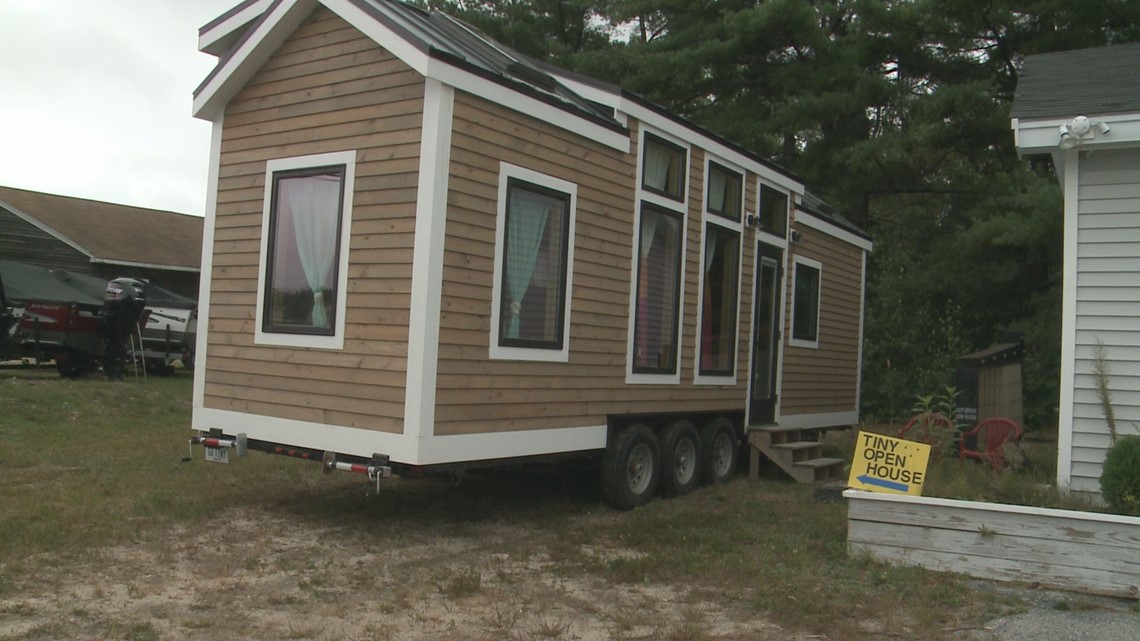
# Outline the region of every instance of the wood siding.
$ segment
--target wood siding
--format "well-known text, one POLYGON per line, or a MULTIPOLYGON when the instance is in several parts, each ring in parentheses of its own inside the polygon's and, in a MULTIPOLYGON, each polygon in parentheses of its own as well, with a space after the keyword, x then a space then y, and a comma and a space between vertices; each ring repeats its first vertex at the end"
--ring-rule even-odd
POLYGON ((323 7, 317 9, 285 42, 227 106, 223 127, 212 270, 204 406, 216 409, 398 433, 403 427, 412 256, 424 89, 424 78, 323 7), (335 351, 254 345, 255 315, 266 164, 267 160, 356 149, 356 174, 351 230, 349 263, 344 350, 335 351))
POLYGON ((781 388, 781 416, 855 411, 858 407, 857 385, 860 363, 860 344, 861 284, 863 264, 863 252, 860 248, 804 225, 792 225, 802 235, 800 241, 791 245, 787 261, 786 320, 784 328, 784 361, 781 388), (792 305, 796 255, 822 263, 819 321, 818 326, 818 349, 791 345, 793 310, 792 305))
MULTIPOLYGON (((631 123, 633 150, 625 156, 525 115, 513 112, 462 92, 456 92, 440 335, 435 434, 458 434, 606 424, 607 414, 743 410, 747 377, 747 350, 742 348, 735 386, 693 385, 698 260, 700 248, 700 209, 703 205, 703 153, 690 153, 689 194, 680 385, 629 385, 625 383, 635 204, 637 122, 631 123), (569 363, 489 360, 498 178, 500 160, 578 184, 571 309, 569 363)), ((751 294, 742 297, 740 345, 746 345, 751 294)), ((745 293, 751 282, 751 254, 745 242, 745 293)))
POLYGON ((1137 433, 1140 417, 1140 297, 1140 179, 1140 150, 1105 150, 1081 155, 1079 166, 1075 362, 1071 483, 1072 490, 1099 493, 1100 468, 1111 440, 1092 374, 1098 340, 1103 343, 1110 371, 1110 389, 1118 429, 1121 434, 1137 433))

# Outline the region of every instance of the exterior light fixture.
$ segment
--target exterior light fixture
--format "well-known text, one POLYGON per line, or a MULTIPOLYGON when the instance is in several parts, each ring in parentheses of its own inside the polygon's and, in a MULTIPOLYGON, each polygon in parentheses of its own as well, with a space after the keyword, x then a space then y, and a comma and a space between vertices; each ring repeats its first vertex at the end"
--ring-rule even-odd
POLYGON ((1075 148, 1083 142, 1094 139, 1098 135, 1106 135, 1110 130, 1110 126, 1102 121, 1093 122, 1085 116, 1081 115, 1076 117, 1059 127, 1060 138, 1059 143, 1060 149, 1067 150, 1075 148))

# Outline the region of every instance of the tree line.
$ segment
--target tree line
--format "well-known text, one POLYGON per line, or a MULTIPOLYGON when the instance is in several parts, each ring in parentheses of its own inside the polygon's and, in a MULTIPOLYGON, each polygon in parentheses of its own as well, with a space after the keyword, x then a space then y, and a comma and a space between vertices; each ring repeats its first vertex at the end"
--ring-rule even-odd
POLYGON ((1060 350, 1062 199, 1050 159, 1017 157, 1008 115, 1025 55, 1140 41, 1140 0, 539 0, 430 0, 429 4, 464 19, 497 40, 536 59, 622 86, 801 175, 809 189, 874 237, 875 249, 869 258, 862 397, 865 420, 887 420, 905 415, 916 397, 952 384, 957 358, 1016 334, 1025 337, 1025 421, 1031 430, 1056 423, 1060 350))

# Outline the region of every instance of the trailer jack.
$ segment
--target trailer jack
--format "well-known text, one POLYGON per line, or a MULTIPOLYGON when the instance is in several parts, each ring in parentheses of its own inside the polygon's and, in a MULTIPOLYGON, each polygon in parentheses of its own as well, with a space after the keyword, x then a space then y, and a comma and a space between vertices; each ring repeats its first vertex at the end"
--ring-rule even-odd
POLYGON ((353 463, 338 461, 334 452, 325 451, 322 458, 323 470, 325 474, 330 474, 337 470, 354 472, 367 474, 368 478, 375 483, 377 493, 379 493, 380 481, 391 477, 392 469, 389 464, 389 456, 381 454, 374 454, 370 462, 366 464, 353 463))

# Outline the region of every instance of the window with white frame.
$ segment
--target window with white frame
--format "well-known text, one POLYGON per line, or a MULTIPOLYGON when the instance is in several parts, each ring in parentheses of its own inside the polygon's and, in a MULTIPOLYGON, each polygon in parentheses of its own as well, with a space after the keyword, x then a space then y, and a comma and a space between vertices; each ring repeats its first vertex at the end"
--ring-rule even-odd
POLYGON ((739 223, 741 218, 743 177, 740 173, 731 170, 715 162, 709 162, 706 202, 706 211, 739 223))
POLYGON ((567 360, 574 213, 577 187, 572 183, 503 163, 501 167, 495 271, 496 277, 493 301, 492 357, 526 360, 567 360))
POLYGON ((683 215, 644 202, 641 209, 636 274, 632 369, 634 373, 649 374, 676 374, 678 365, 678 331, 683 239, 683 215))
POLYGON ((792 329, 791 344, 803 347, 818 347, 820 301, 822 266, 820 262, 796 256, 795 261, 793 292, 792 329))
POLYGON ((353 177, 355 168, 355 152, 331 153, 267 161, 257 321, 255 342, 303 347, 338 348, 343 346, 348 231, 350 227, 353 177))
POLYGON ((759 192, 759 225, 761 230, 780 237, 786 237, 788 212, 788 195, 771 187, 761 184, 759 192))
POLYGON ((711 223, 706 223, 703 256, 701 325, 699 349, 699 371, 700 375, 733 376, 735 369, 737 329, 738 279, 740 251, 740 233, 711 223))
POLYGON ((653 193, 661 195, 677 201, 683 201, 686 178, 686 149, 652 134, 646 133, 643 138, 642 179, 642 188, 653 193))

